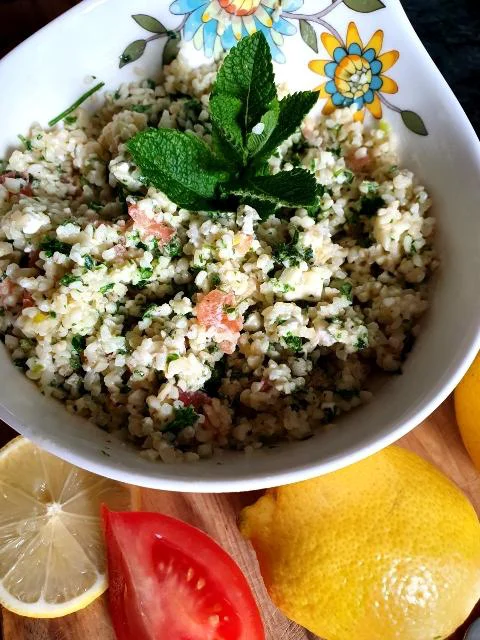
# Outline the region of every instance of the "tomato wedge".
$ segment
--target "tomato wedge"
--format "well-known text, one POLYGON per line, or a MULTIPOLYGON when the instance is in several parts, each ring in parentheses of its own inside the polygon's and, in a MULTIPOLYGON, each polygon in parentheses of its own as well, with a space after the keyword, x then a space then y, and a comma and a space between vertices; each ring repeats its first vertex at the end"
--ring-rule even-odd
POLYGON ((263 627, 258 609, 245 577, 233 559, 211 538, 196 528, 173 518, 157 513, 133 512, 111 512, 104 507, 103 514, 107 551, 109 578, 109 604, 114 627, 118 640, 265 640, 263 627))

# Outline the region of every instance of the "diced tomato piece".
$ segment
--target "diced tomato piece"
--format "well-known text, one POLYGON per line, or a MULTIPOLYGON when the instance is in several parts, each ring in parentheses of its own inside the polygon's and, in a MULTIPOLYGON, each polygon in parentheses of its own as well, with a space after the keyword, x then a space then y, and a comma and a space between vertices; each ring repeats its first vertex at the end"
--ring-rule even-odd
POLYGON ((148 235, 153 235, 157 240, 161 246, 167 244, 172 239, 175 234, 175 229, 166 223, 160 222, 156 222, 150 218, 144 213, 141 210, 136 204, 129 204, 128 209, 128 213, 137 227, 138 227, 148 235))
POLYGON ((179 400, 186 406, 191 406, 197 411, 201 410, 203 406, 207 404, 211 404, 212 400, 208 395, 203 392, 199 391, 193 392, 187 392, 181 391, 179 394, 179 400))
POLYGON ((243 317, 231 319, 226 312, 226 308, 235 306, 235 298, 233 293, 226 293, 219 290, 213 290, 204 296, 198 304, 196 308, 198 322, 206 328, 215 327, 229 330, 235 333, 240 331, 243 326, 243 317))
POLYGON ((30 292, 25 290, 23 293, 22 302, 22 307, 23 309, 35 306, 35 302, 31 293, 30 292))
POLYGON ((264 640, 265 636, 258 608, 245 577, 235 562, 214 540, 198 529, 178 520, 159 513, 111 512, 104 507, 103 514, 107 553, 109 581, 109 604, 117 640, 264 640))
POLYGON ((15 290, 15 285, 9 278, 5 278, 0 284, 0 304, 7 305, 7 298, 13 294, 15 290))

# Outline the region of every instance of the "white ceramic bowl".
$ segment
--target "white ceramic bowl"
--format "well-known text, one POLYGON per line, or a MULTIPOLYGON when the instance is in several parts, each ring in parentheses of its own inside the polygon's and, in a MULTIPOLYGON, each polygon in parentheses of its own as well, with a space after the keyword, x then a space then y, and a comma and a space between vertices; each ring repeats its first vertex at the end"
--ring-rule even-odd
MULTIPOLYGON (((45 398, 12 364, 4 348, 0 349, 0 417, 15 429, 64 459, 100 474, 140 485, 171 490, 221 492, 253 489, 283 484, 326 473, 365 457, 401 437, 419 423, 451 392, 478 350, 480 339, 480 143, 454 96, 419 42, 399 4, 390 0, 387 8, 378 0, 283 0, 282 17, 270 11, 276 0, 221 0, 193 0, 86 0, 19 46, 0 63, 0 84, 2 88, 0 152, 5 152, 34 120, 44 123, 71 103, 99 78, 110 88, 158 70, 166 37, 156 19, 173 31, 183 23, 183 38, 193 38, 189 52, 200 62, 203 54, 194 45, 211 54, 211 48, 234 43, 234 34, 248 28, 263 28, 274 46, 277 77, 290 83, 292 88, 312 88, 326 81, 307 68, 310 59, 330 59, 319 34, 336 33, 339 40, 345 39, 350 21, 355 23, 365 45, 377 28, 384 31, 383 45, 378 34, 372 42, 375 56, 369 55, 372 75, 378 74, 378 57, 386 74, 397 82, 399 91, 386 95, 396 87, 387 81, 367 97, 374 112, 380 103, 400 140, 402 164, 414 170, 432 194, 438 226, 437 245, 442 262, 430 310, 424 322, 423 331, 405 365, 403 375, 390 378, 370 404, 345 416, 336 428, 320 432, 308 441, 287 444, 249 456, 238 453, 226 455, 221 461, 207 460, 194 464, 167 465, 145 461, 138 454, 94 426, 68 413, 57 402, 45 398), (125 56, 138 59, 119 67, 119 55, 133 42, 125 56), (201 20, 206 11, 218 21, 201 20), (392 49, 400 53, 398 60, 396 54, 382 55, 392 49), (248 15, 237 15, 240 5, 248 15), (131 14, 149 16, 133 20, 131 14)), ((340 56, 342 47, 323 36, 333 55, 340 56)), ((350 27, 348 45, 354 45, 358 37, 350 27)))

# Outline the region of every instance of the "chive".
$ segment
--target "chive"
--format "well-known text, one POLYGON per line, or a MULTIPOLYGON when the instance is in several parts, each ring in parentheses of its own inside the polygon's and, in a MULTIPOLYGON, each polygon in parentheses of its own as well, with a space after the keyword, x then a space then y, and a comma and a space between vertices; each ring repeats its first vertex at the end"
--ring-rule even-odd
POLYGON ((48 126, 52 127, 76 110, 79 106, 83 103, 91 96, 105 86, 105 82, 100 82, 82 95, 82 96, 69 107, 64 111, 54 118, 48 122, 48 126))
POLYGON ((27 150, 30 151, 32 150, 32 145, 30 140, 24 136, 20 134, 19 133, 18 137, 27 150))

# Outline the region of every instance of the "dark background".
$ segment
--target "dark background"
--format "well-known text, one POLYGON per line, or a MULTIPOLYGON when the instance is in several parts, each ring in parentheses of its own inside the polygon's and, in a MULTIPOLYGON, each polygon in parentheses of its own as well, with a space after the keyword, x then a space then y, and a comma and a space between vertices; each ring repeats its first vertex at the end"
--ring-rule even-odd
MULTIPOLYGON (((480 10, 478 0, 403 0, 403 5, 418 34, 437 65, 457 96, 475 128, 480 134, 480 10)), ((0 57, 36 30, 62 12, 75 5, 78 0, 0 0, 0 57)), ((383 0, 387 4, 393 0, 383 0)))

